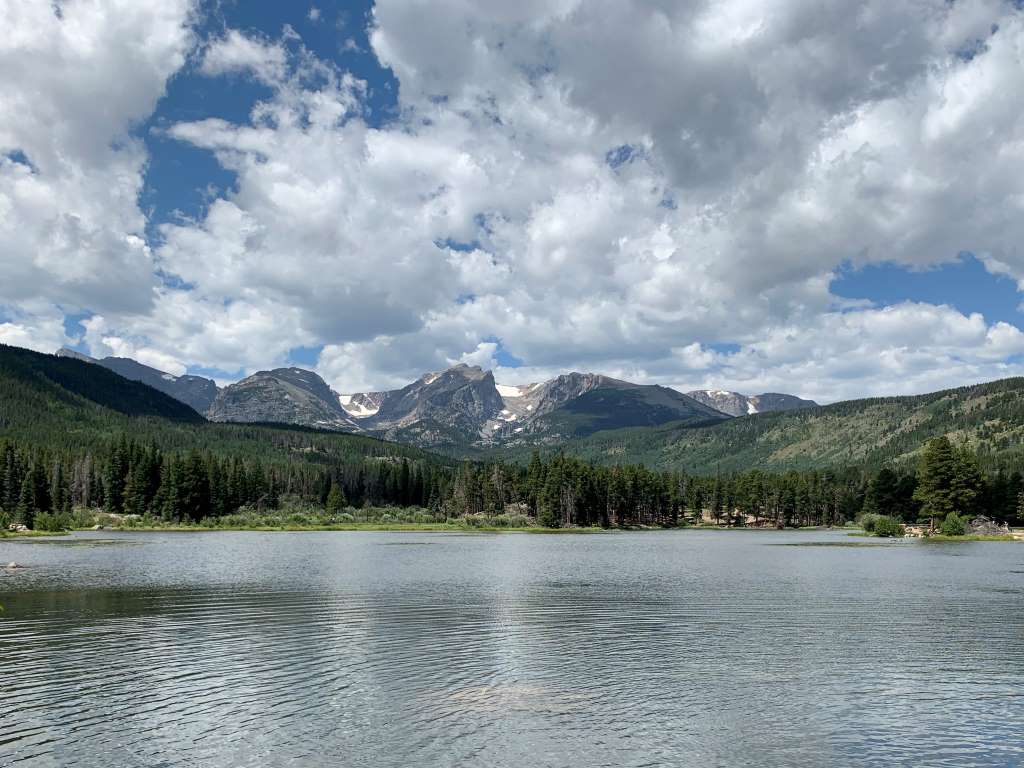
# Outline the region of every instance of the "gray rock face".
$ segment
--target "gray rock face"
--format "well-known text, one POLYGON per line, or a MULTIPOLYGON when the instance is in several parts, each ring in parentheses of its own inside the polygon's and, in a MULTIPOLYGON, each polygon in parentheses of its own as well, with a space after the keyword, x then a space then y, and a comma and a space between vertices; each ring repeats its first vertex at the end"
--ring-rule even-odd
POLYGON ((776 393, 765 393, 760 395, 748 396, 736 392, 721 390, 696 390, 686 394, 690 397, 725 414, 736 417, 758 413, 816 407, 817 403, 791 395, 776 393))
POLYGON ((626 383, 598 374, 572 372, 557 377, 541 384, 533 397, 535 404, 531 417, 535 418, 552 412, 587 393, 602 387, 616 387, 626 383))
POLYGON ((97 364, 131 380, 140 382, 152 387, 188 405, 201 414, 205 414, 212 404, 217 395, 218 389, 215 381, 203 377, 191 375, 176 376, 142 364, 129 358, 107 357, 99 360, 70 349, 63 348, 55 354, 62 357, 68 357, 97 364))
POLYGON ((208 412, 208 417, 214 421, 287 423, 330 429, 357 429, 355 422, 342 407, 339 398, 321 377, 311 371, 297 368, 283 368, 257 373, 221 390, 208 412))
POLYGON ((815 401, 803 399, 792 395, 779 393, 764 393, 750 398, 758 412, 768 412, 795 410, 818 407, 815 401))
POLYGON ((500 414, 504 406, 495 384, 492 373, 475 366, 459 365, 447 370, 427 374, 403 389, 381 394, 370 400, 379 403, 377 412, 359 423, 364 429, 378 433, 390 439, 408 439, 422 445, 437 445, 450 442, 469 442, 479 437, 486 423, 500 414))

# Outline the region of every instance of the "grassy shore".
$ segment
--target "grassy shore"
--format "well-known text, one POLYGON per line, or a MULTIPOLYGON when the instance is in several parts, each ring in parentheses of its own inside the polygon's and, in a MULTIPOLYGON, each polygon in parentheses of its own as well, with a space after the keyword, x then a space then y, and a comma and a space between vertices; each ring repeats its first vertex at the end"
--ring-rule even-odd
MULTIPOLYGON (((929 543, 938 542, 1023 542, 1024 538, 1019 535, 1008 534, 1004 535, 993 535, 967 534, 959 536, 948 536, 940 534, 920 537, 916 536, 898 537, 888 537, 895 541, 917 541, 929 543)), ((875 538, 884 538, 871 533, 857 531, 846 534, 852 537, 875 538)))
POLYGON ((127 532, 170 532, 195 533, 237 531, 274 532, 312 532, 337 531, 364 532, 368 531, 405 532, 508 533, 553 534, 604 533, 605 529, 590 527, 558 528, 548 528, 535 526, 509 527, 463 524, 453 521, 429 523, 354 523, 315 525, 289 524, 275 525, 215 526, 174 524, 145 526, 141 525, 108 527, 103 530, 127 532))
POLYGON ((20 538, 43 537, 67 535, 68 531, 54 532, 31 530, 25 531, 0 531, 0 539, 9 538, 20 538))

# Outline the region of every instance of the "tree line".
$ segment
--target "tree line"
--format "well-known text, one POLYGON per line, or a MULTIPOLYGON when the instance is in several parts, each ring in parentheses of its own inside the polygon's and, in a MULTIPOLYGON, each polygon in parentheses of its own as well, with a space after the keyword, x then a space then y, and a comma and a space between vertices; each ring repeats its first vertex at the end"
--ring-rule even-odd
POLYGON ((122 435, 103 449, 70 452, 0 440, 0 523, 19 522, 31 528, 39 518, 48 525, 75 509, 101 509, 114 514, 148 516, 166 521, 198 522, 248 509, 258 511, 278 509, 284 499, 296 499, 334 511, 365 505, 428 508, 437 519, 515 514, 547 527, 597 526, 602 527, 672 526, 703 522, 721 525, 778 527, 840 525, 865 513, 886 515, 908 523, 922 518, 983 513, 1000 520, 1019 521, 1024 479, 1019 471, 982 472, 974 455, 954 447, 945 437, 929 442, 917 467, 902 471, 886 467, 873 474, 854 467, 831 471, 746 472, 698 476, 679 471, 652 471, 641 466, 599 467, 561 454, 544 460, 536 452, 527 465, 467 462, 454 466, 410 456, 345 454, 317 461, 223 455, 209 450, 170 450, 122 435))
POLYGON ((244 506, 259 511, 278 508, 283 497, 339 508, 347 506, 438 506, 446 485, 445 467, 422 460, 388 454, 334 458, 327 464, 287 460, 267 461, 249 456, 226 457, 197 449, 181 452, 163 450, 154 443, 141 443, 121 436, 108 451, 71 453, 0 441, 0 521, 21 523, 32 529, 38 515, 65 515, 77 508, 100 509, 111 514, 149 516, 166 521, 193 522, 234 513, 244 506))

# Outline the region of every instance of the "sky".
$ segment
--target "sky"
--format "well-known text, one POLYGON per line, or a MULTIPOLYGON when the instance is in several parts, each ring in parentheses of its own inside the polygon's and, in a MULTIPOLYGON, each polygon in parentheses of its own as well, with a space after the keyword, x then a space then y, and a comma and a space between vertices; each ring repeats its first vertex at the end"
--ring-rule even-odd
POLYGON ((1024 373, 1024 3, 1020 0, 694 0, 398 0, 319 2, 148 0, 0 0, 0 288, 0 342, 51 352, 65 345, 96 356, 128 356, 174 374, 193 372, 229 381, 282 364, 314 368, 340 393, 392 388, 460 361, 493 369, 502 383, 526 383, 575 369, 676 387, 788 392, 826 402, 855 397, 922 392, 1024 373))

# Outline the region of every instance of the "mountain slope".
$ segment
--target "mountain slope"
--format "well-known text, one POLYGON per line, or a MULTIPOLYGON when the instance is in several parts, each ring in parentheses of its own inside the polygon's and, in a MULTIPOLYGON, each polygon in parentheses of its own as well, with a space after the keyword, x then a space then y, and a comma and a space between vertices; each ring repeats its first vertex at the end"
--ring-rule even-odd
POLYGON ((187 404, 200 414, 205 414, 215 399, 218 391, 217 385, 213 380, 198 376, 190 375, 176 376, 145 365, 129 358, 109 357, 97 359, 63 347, 57 353, 57 357, 64 357, 97 364, 128 379, 141 382, 187 404))
POLYGON ((731 416, 737 417, 759 413, 792 410, 815 407, 817 403, 791 395, 778 393, 764 393, 759 395, 747 396, 736 392, 720 390, 697 390, 686 393, 688 396, 702 403, 731 416))
POLYGON ((356 429, 355 423, 341 405, 339 398, 321 377, 311 371, 297 368, 282 368, 269 371, 261 371, 221 390, 207 412, 212 421, 251 422, 293 424, 329 429, 356 429))
POLYGON ((572 446, 572 451, 600 463, 644 462, 647 466, 678 469, 699 473, 722 471, 805 469, 850 465, 876 467, 887 462, 910 462, 927 439, 942 435, 975 448, 983 462, 1002 463, 1021 460, 1024 449, 1024 379, 1016 378, 922 395, 858 400, 798 410, 759 414, 706 427, 692 428, 678 423, 645 430, 623 430, 601 433, 572 446))
POLYGON ((560 377, 543 385, 534 416, 527 421, 519 439, 525 441, 540 438, 547 442, 585 437, 600 431, 639 426, 654 426, 670 422, 684 423, 690 425, 716 423, 726 418, 723 414, 672 389, 653 385, 638 385, 601 376, 575 373, 560 377))
POLYGON ((187 405, 142 383, 129 380, 103 367, 76 359, 43 354, 20 348, 0 345, 0 394, 0 428, 13 431, 28 430, 43 426, 59 429, 64 420, 76 416, 90 417, 105 413, 116 414, 123 417, 154 417, 182 423, 201 423, 205 420, 187 405))

